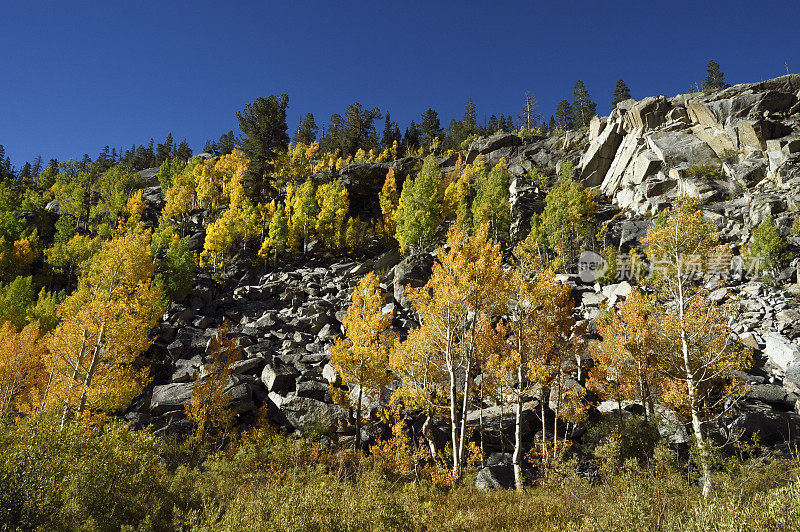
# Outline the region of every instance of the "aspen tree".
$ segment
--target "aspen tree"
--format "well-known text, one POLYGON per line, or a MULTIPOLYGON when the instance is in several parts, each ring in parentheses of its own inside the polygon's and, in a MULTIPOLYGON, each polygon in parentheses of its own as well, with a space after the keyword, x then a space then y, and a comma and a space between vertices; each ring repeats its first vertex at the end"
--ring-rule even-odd
POLYGON ((330 360, 345 384, 358 387, 358 396, 356 402, 356 431, 355 448, 360 448, 361 440, 362 402, 365 397, 374 398, 379 394, 388 381, 389 352, 395 340, 395 335, 391 332, 392 312, 383 313, 382 308, 384 300, 378 277, 371 272, 360 280, 353 292, 350 306, 343 321, 346 339, 337 338, 330 352, 330 360))
POLYGON ((319 209, 316 220, 315 229, 322 241, 332 249, 336 249, 342 246, 345 234, 345 222, 349 206, 349 197, 348 192, 340 180, 336 180, 320 185, 316 192, 316 198, 319 209))
MULTIPOLYGON (((447 249, 442 248, 437 252, 438 261, 434 264, 431 279, 423 288, 410 291, 409 297, 420 318, 420 329, 411 334, 392 360, 393 370, 400 375, 416 394, 426 400, 430 397, 446 397, 451 425, 452 471, 453 478, 459 478, 463 464, 466 435, 466 413, 470 403, 471 391, 471 374, 476 369, 478 353, 478 320, 482 313, 492 315, 503 302, 504 280, 499 245, 490 243, 485 226, 471 239, 467 239, 466 234, 453 227, 448 236, 447 249)), ((430 406, 437 407, 431 400, 430 406)))
POLYGON ((566 356, 570 334, 574 325, 570 297, 571 287, 555 282, 555 272, 544 264, 532 250, 532 241, 528 239, 515 248, 516 266, 509 283, 509 305, 508 336, 510 347, 510 358, 505 368, 514 372, 515 416, 515 448, 512 460, 515 476, 515 483, 518 489, 522 487, 521 464, 522 445, 521 434, 522 396, 532 392, 534 386, 540 387, 542 396, 542 455, 546 457, 545 437, 546 429, 544 407, 551 387, 559 374, 561 365, 566 356))
POLYGON ((381 210, 383 217, 383 229, 386 235, 390 237, 395 234, 397 224, 396 219, 399 201, 399 195, 398 193, 394 169, 390 168, 387 174, 381 191, 379 195, 379 199, 381 210))
POLYGON ((226 393, 231 381, 231 365, 242 356, 236 338, 232 338, 228 335, 229 325, 225 323, 218 328, 216 335, 211 340, 211 348, 207 364, 211 369, 209 373, 195 382, 192 389, 192 395, 186 406, 186 416, 195 423, 195 430, 194 439, 203 445, 207 445, 211 442, 223 440, 235 420, 235 411, 230 408, 230 395, 226 393))
POLYGON ((659 350, 656 327, 661 317, 652 300, 639 290, 635 288, 618 310, 613 309, 604 313, 598 321, 598 333, 602 337, 596 357, 596 364, 590 373, 590 385, 604 395, 613 397, 621 409, 620 400, 625 399, 639 399, 644 409, 646 419, 654 414, 654 395, 658 393, 659 384, 658 367, 659 350))
POLYGON ((748 368, 749 353, 735 348, 732 342, 728 310, 705 300, 705 290, 697 284, 697 266, 705 263, 715 249, 718 237, 716 228, 711 221, 704 220, 695 200, 683 198, 654 226, 650 227, 644 241, 647 255, 657 274, 651 280, 661 291, 662 297, 671 301, 672 308, 660 322, 659 333, 662 354, 658 361, 661 371, 667 375, 669 390, 665 391, 665 400, 690 416, 702 472, 703 497, 707 497, 712 489, 710 448, 705 433, 704 423, 714 412, 714 392, 732 386, 732 371, 748 368))
POLYGON ((48 369, 54 374, 54 384, 61 390, 62 427, 72 415, 79 416, 89 407, 107 409, 121 408, 140 392, 144 377, 143 370, 135 368, 134 362, 152 343, 149 333, 163 311, 160 289, 152 285, 154 268, 150 246, 150 234, 142 231, 131 231, 116 236, 104 245, 81 276, 77 289, 59 307, 61 322, 45 341, 49 351, 48 369))

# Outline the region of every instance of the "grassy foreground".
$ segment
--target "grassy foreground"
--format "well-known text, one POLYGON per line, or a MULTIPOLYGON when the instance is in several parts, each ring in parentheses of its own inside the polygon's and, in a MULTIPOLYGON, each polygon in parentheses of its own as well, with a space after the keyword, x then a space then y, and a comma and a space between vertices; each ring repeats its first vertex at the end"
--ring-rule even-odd
POLYGON ((800 486, 798 462, 761 454, 747 459, 729 458, 715 468, 715 491, 710 499, 703 502, 693 469, 675 460, 670 450, 658 445, 646 461, 597 458, 598 473, 589 478, 575 472, 575 463, 564 462, 550 467, 548 475, 523 492, 480 493, 473 487, 474 470, 466 471, 462 480, 453 484, 438 479, 431 466, 419 469, 389 447, 368 456, 327 448, 324 444, 282 435, 269 428, 255 430, 230 443, 224 452, 213 453, 185 443, 168 443, 107 420, 72 422, 62 433, 53 419, 39 418, 0 428, 0 530, 533 530, 800 530, 800 486))

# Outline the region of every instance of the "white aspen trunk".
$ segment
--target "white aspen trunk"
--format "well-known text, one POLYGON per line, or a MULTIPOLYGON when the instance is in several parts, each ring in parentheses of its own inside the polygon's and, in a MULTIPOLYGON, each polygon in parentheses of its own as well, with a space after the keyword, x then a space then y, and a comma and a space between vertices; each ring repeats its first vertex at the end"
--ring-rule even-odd
MULTIPOLYGON (((522 403, 523 369, 523 364, 519 363, 517 370, 517 379, 518 383, 517 398, 515 409, 515 445, 512 460, 516 490, 522 490, 523 486, 521 465, 522 443, 522 429, 521 425, 522 403)), ((502 415, 501 417, 501 425, 502 423, 502 415)))
POLYGON ((100 348, 104 337, 105 323, 102 325, 93 350, 92 359, 83 384, 78 408, 76 414, 81 415, 84 410, 88 394, 88 389, 91 384, 91 381, 96 370, 99 360, 100 348))
POLYGON ((69 413, 70 402, 75 383, 78 377, 80 368, 82 364, 85 351, 86 335, 86 329, 84 329, 82 335, 82 341, 78 356, 75 363, 64 400, 64 407, 60 426, 60 430, 64 430, 69 413))

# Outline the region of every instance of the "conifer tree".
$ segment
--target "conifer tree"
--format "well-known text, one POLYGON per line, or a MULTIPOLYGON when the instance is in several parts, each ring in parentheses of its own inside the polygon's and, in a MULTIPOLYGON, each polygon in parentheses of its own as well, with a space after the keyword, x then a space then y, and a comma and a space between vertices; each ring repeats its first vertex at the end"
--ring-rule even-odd
POLYGON ((273 160, 275 153, 279 150, 284 150, 288 144, 286 117, 286 109, 288 105, 288 97, 285 93, 279 96, 271 95, 266 98, 261 97, 246 106, 242 111, 237 113, 240 128, 245 136, 242 142, 242 148, 248 160, 249 164, 245 178, 245 189, 254 205, 265 201, 275 190, 274 186, 270 179, 273 168, 273 160))
POLYGON ((307 113, 302 121, 298 125, 294 138, 294 142, 309 145, 316 141, 316 137, 318 129, 314 117, 312 113, 307 113))
POLYGON ((441 173, 435 156, 429 155, 425 159, 421 170, 414 179, 407 178, 401 192, 399 206, 397 213, 397 230, 396 235, 401 251, 420 248, 430 241, 439 223, 441 214, 441 173))
POLYGON ((704 80, 702 90, 705 92, 712 92, 727 87, 728 85, 725 79, 725 75, 721 70, 719 64, 714 60, 710 60, 707 65, 706 72, 706 76, 704 80))
POLYGON ((588 127, 592 117, 596 115, 596 103, 592 102, 588 91, 582 81, 578 80, 575 85, 573 91, 573 98, 572 107, 576 124, 579 127, 588 127))
POLYGON ((551 125, 550 129, 558 128, 564 131, 571 130, 575 124, 575 117, 572 105, 567 100, 563 100, 556 106, 555 116, 551 118, 551 125))
POLYGON ((436 138, 440 137, 443 131, 440 126, 440 121, 437 112, 431 108, 429 108, 422 114, 420 128, 422 135, 422 141, 425 148, 430 151, 436 138))
POLYGON ((359 281, 352 294, 351 304, 343 321, 345 339, 337 338, 330 352, 330 361, 342 378, 343 383, 350 386, 359 386, 356 402, 356 427, 355 448, 359 449, 361 442, 362 403, 365 398, 376 399, 388 381, 389 352, 395 340, 395 335, 391 332, 392 312, 383 313, 382 309, 384 301, 379 278, 372 271, 359 281))
POLYGON ((536 128, 537 121, 542 119, 542 115, 537 112, 539 105, 537 100, 533 93, 526 91, 522 108, 519 118, 522 127, 529 131, 536 128))
POLYGON ((397 123, 391 120, 389 112, 386 113, 384 128, 381 139, 381 146, 385 149, 391 149, 394 143, 400 143, 402 140, 402 136, 397 123))
POLYGON ((611 103, 612 107, 616 107, 617 104, 621 102, 631 98, 630 91, 628 87, 625 82, 621 78, 616 82, 612 97, 612 101, 611 103))

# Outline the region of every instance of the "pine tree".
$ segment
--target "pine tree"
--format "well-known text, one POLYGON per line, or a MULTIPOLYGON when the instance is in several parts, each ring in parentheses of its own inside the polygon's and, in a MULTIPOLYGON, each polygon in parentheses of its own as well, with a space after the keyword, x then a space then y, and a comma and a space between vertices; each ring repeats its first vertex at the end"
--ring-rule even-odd
POLYGON ((376 399, 381 390, 388 382, 389 353, 396 337, 391 331, 393 312, 383 313, 384 300, 379 279, 372 271, 360 280, 353 292, 350 306, 342 323, 346 339, 337 338, 330 352, 330 361, 342 378, 343 383, 350 386, 358 386, 358 393, 356 401, 356 426, 355 449, 359 448, 361 444, 362 405, 365 398, 376 399))
POLYGON ((621 79, 616 82, 612 97, 612 101, 611 103, 612 107, 616 107, 617 104, 621 102, 631 98, 630 91, 628 87, 624 81, 621 79))
POLYGON ((719 64, 714 60, 710 60, 707 65, 706 72, 706 76, 703 83, 703 92, 711 92, 728 87, 724 74, 721 70, 719 64))
POLYGON ((578 80, 575 85, 573 91, 573 98, 572 107, 576 124, 579 127, 588 127, 592 117, 596 115, 596 103, 592 102, 583 81, 578 80))
POLYGON ((412 120, 405 132, 402 144, 403 153, 412 153, 417 151, 420 146, 420 131, 416 123, 412 120))
POLYGON ((307 113, 302 121, 298 125, 294 138, 294 142, 309 145, 317 140, 316 139, 318 128, 312 113, 307 113))
POLYGON ((347 107, 345 114, 345 119, 342 134, 342 151, 343 155, 355 155, 358 150, 362 149, 366 152, 372 149, 378 149, 378 141, 374 121, 382 118, 382 114, 377 107, 369 110, 362 108, 361 103, 355 102, 347 107))
POLYGON ((163 144, 158 144, 156 151, 156 163, 159 165, 173 157, 173 150, 175 149, 173 139, 171 131, 167 136, 163 144))
POLYGON ((175 158, 185 163, 192 157, 192 151, 189 145, 185 139, 180 142, 180 143, 175 150, 174 154, 175 158))
POLYGON ((556 106, 555 116, 551 118, 551 130, 554 128, 558 128, 564 131, 571 130, 575 124, 575 118, 574 111, 571 104, 567 100, 563 100, 556 106))
POLYGON ((397 123, 391 120, 389 112, 386 113, 384 128, 381 139, 381 146, 385 149, 391 149, 395 142, 400 143, 402 140, 402 136, 397 123))
POLYGON ((439 223, 441 214, 441 173, 436 159, 432 154, 424 159, 423 167, 414 179, 407 178, 401 192, 399 206, 397 213, 397 230, 396 235, 401 251, 420 248, 430 241, 439 223))
POLYGON ((435 140, 441 136, 443 132, 440 126, 440 123, 437 112, 431 108, 429 108, 422 114, 420 128, 422 135, 422 141, 425 148, 430 151, 431 150, 435 140))
POLYGON ((273 170, 273 159, 276 151, 286 149, 288 142, 286 119, 286 109, 288 105, 288 97, 285 93, 279 96, 272 95, 266 98, 261 97, 246 105, 244 110, 237 113, 240 128, 245 136, 242 142, 242 148, 246 156, 250 161, 245 178, 245 188, 253 204, 263 203, 276 190, 270 178, 273 170))

